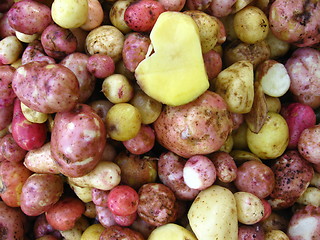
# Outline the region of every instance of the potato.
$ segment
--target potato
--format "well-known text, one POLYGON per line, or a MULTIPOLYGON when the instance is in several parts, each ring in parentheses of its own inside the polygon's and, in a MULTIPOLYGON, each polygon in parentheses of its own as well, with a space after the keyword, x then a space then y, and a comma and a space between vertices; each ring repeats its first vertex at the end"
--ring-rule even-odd
POLYGON ((238 61, 230 66, 219 73, 217 77, 214 81, 214 86, 215 92, 221 96, 226 102, 228 106, 228 111, 236 113, 248 113, 251 109, 253 103, 254 95, 254 89, 253 82, 254 78, 253 65, 248 61, 238 61))
POLYGON ((88 203, 92 201, 92 188, 90 187, 84 187, 78 186, 70 181, 68 181, 68 183, 71 188, 79 199, 81 199, 84 203, 88 203))
POLYGON ((0 139, 0 156, 2 156, 6 161, 13 162, 20 162, 25 158, 27 151, 19 146, 15 141, 11 133, 8 133, 1 138, 0 139))
POLYGON ((253 64, 254 69, 262 62, 270 58, 270 48, 266 41, 264 40, 261 41, 253 44, 244 43, 239 40, 235 40, 229 43, 228 43, 224 49, 223 56, 223 63, 227 66, 229 66, 238 61, 244 60, 249 61, 253 64))
POLYGON ((70 177, 68 178, 69 182, 78 186, 83 187, 88 187, 95 188, 103 190, 109 190, 113 188, 119 184, 120 182, 120 170, 119 166, 112 162, 104 161, 102 161, 98 163, 98 164, 92 171, 85 175, 80 177, 70 177))
POLYGON ((268 112, 267 118, 264 124, 258 133, 254 133, 249 129, 247 129, 247 138, 248 146, 252 153, 256 154, 259 157, 263 159, 273 159, 278 157, 282 155, 288 145, 289 139, 289 131, 288 126, 284 118, 280 114, 272 112, 268 112))
POLYGON ((86 0, 54 0, 51 7, 51 13, 53 21, 60 26, 67 29, 73 28, 77 28, 84 24, 87 20, 88 14, 88 1, 86 0))
POLYGON ((15 208, 7 206, 3 201, 0 201, 0 214, 1 234, 1 238, 6 239, 24 240, 25 238, 25 224, 27 220, 26 216, 19 208, 15 208))
POLYGON ((247 192, 235 192, 234 195, 236 203, 238 221, 243 224, 250 225, 254 224, 258 222, 263 218, 264 214, 264 207, 262 201, 255 195, 251 193, 247 192))
POLYGON ((295 202, 303 193, 309 185, 312 179, 314 171, 312 167, 311 163, 302 158, 297 150, 287 150, 281 157, 277 158, 273 165, 271 167, 274 173, 275 177, 275 185, 273 190, 268 201, 271 205, 273 209, 282 209, 287 208, 292 206, 295 202))
POLYGON ((273 112, 280 113, 281 107, 281 102, 279 98, 275 97, 273 97, 266 95, 265 97, 267 105, 268 112, 273 112))
POLYGON ((52 174, 40 174, 34 173, 28 178, 22 188, 21 199, 21 209, 26 215, 31 216, 37 216, 47 211, 54 204, 58 201, 63 192, 63 181, 61 176, 52 174))
POLYGON ((285 66, 287 70, 291 80, 290 88, 290 92, 294 95, 298 102, 303 103, 308 105, 314 109, 320 106, 320 97, 318 93, 320 88, 318 71, 320 62, 320 51, 313 48, 304 47, 306 48, 297 48, 286 61, 285 66))
POLYGON ((22 55, 21 60, 22 65, 35 61, 44 61, 48 63, 49 64, 55 64, 56 62, 54 58, 47 56, 44 50, 40 40, 36 39, 27 45, 27 46, 24 50, 22 55))
POLYGON ((283 231, 279 230, 273 230, 266 232, 265 236, 265 240, 289 240, 289 238, 283 231))
MULTIPOLYGON (((209 6, 209 11, 211 16, 212 15, 219 18, 228 16, 233 11, 232 6, 238 1, 236 0, 229 0, 225 1, 215 0, 211 0, 211 2, 209 6)), ((203 2, 202 0, 201 2, 203 2)))
POLYGON ((16 30, 22 33, 31 35, 36 33, 40 34, 52 21, 51 15, 50 8, 44 4, 36 1, 18 1, 20 2, 15 2, 8 12, 8 18, 10 26, 16 30))
POLYGON ((33 123, 42 123, 46 122, 48 118, 48 114, 39 112, 32 109, 28 107, 24 104, 21 101, 21 109, 24 116, 27 120, 33 123))
POLYGON ((109 17, 112 24, 114 26, 118 29, 123 33, 126 34, 130 32, 131 30, 126 23, 124 19, 124 14, 127 7, 131 4, 132 0, 117 0, 112 6, 109 13, 109 17))
POLYGON ((45 62, 30 62, 30 63, 23 65, 16 70, 12 82, 13 89, 20 100, 31 109, 44 113, 52 113, 71 110, 76 104, 79 98, 79 84, 76 77, 72 71, 60 64, 48 64, 45 62))
POLYGON ((169 239, 174 240, 186 240, 184 239, 193 240, 197 240, 197 239, 192 232, 181 226, 174 223, 169 223, 159 227, 152 231, 149 237, 148 236, 148 240, 165 240, 169 239))
POLYGON ((196 23, 199 29, 200 39, 202 49, 202 53, 206 53, 214 48, 218 41, 218 37, 219 31, 220 31, 218 21, 217 23, 216 18, 209 15, 204 12, 196 10, 187 10, 189 11, 184 11, 184 13, 192 17, 192 18, 196 23))
POLYGON ((188 212, 188 217, 191 229, 195 234, 198 240, 217 239, 234 240, 238 240, 238 224, 236 202, 235 198, 231 191, 223 187, 213 185, 205 190, 201 191, 193 202, 188 212))
MULTIPOLYGON (((1 80, 0 85, 0 92, 1 96, 0 101, 0 107, 4 109, 6 108, 4 107, 8 107, 13 104, 14 100, 16 96, 11 86, 15 70, 16 69, 11 66, 7 65, 2 65, 4 66, 0 66, 0 76, 1 80)), ((6 126, 6 124, 5 124, 1 125, 2 126, 6 126)))
POLYGON ((268 34, 265 40, 268 45, 270 49, 270 59, 277 59, 277 58, 285 56, 285 55, 290 49, 290 44, 287 42, 281 40, 275 36, 272 32, 273 31, 268 31, 268 34))
POLYGON ((207 91, 195 100, 187 104, 174 107, 170 106, 166 106, 158 118, 153 124, 156 135, 156 138, 161 145, 180 156, 188 158, 196 154, 207 154, 218 150, 223 145, 232 129, 232 121, 229 113, 227 109, 227 105, 221 96, 214 92, 210 91, 207 91))
POLYGON ((0 64, 11 64, 18 60, 23 51, 23 47, 22 43, 18 40, 16 36, 9 36, 0 40, 0 64))
POLYGON ((82 30, 89 31, 99 26, 102 24, 104 17, 104 13, 103 8, 101 4, 98 0, 88 0, 88 13, 87 18, 85 23, 80 26, 82 30))
MULTIPOLYGON (((0 107, 0 120, 1 118, 0 127, 0 133, 3 129, 4 131, 10 124, 12 120, 13 112, 13 104, 10 105, 5 107, 0 107)), ((0 135, 2 138, 1 134, 0 135)))
POLYGON ((60 172, 60 167, 51 155, 50 145, 50 141, 46 143, 42 146, 36 149, 28 151, 24 159, 24 164, 27 168, 33 172, 38 173, 46 173, 59 174, 60 172))
POLYGON ((259 223, 257 224, 251 225, 239 224, 238 235, 238 240, 246 240, 250 239, 259 240, 265 240, 264 235, 264 231, 260 225, 259 223))
POLYGON ((63 236, 64 240, 81 240, 81 237, 84 231, 89 227, 89 223, 87 218, 83 217, 79 218, 75 225, 72 229, 64 231, 60 231, 61 235, 63 236))
POLYGON ((86 50, 90 55, 96 54, 98 53, 105 54, 111 57, 115 61, 113 62, 117 62, 121 59, 124 40, 124 36, 122 32, 115 27, 111 25, 102 25, 90 31, 86 38, 85 44, 86 50))
POLYGON ((60 169, 63 174, 69 177, 79 177, 89 173, 98 163, 101 160, 106 142, 106 131, 105 126, 102 120, 90 106, 85 104, 78 104, 73 110, 66 112, 56 114, 54 121, 54 125, 51 136, 51 153, 56 162, 60 165, 60 169))
POLYGON ((81 240, 99 240, 101 234, 105 229, 101 224, 97 223, 90 226, 84 231, 81 237, 81 240))
POLYGON ((303 193, 297 200, 296 202, 305 205, 312 205, 318 207, 320 206, 320 189, 319 189, 315 187, 308 187, 303 193))
POLYGON ((102 87, 102 91, 105 96, 110 102, 115 104, 118 103, 123 103, 128 102, 131 100, 134 95, 134 90, 132 84, 124 75, 118 74, 112 74, 103 80, 102 87))
POLYGON ((266 38, 269 30, 269 24, 268 19, 264 12, 258 8, 253 6, 247 6, 241 10, 236 13, 234 17, 234 29, 237 36, 241 41, 246 43, 253 44, 263 40, 266 38))
POLYGON ((30 43, 35 40, 39 38, 39 34, 37 33, 30 35, 24 33, 18 32, 20 31, 15 31, 16 36, 18 39, 20 41, 24 43, 30 43))

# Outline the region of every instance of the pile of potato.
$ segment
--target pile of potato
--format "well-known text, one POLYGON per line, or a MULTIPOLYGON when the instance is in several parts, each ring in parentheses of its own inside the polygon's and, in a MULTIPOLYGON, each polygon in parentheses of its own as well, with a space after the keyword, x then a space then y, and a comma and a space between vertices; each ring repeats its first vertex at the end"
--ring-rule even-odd
POLYGON ((143 240, 234 240, 238 239, 273 240, 303 240, 320 239, 320 86, 320 2, 303 0, 97 0, 2 0, 0 7, 0 239, 33 240, 114 240, 118 239, 143 240))

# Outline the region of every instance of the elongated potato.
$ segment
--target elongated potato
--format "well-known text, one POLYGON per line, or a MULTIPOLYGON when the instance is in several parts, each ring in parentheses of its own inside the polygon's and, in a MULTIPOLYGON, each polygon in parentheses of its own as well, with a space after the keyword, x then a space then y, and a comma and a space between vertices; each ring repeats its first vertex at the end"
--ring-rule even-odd
POLYGON ((236 202, 234 196, 231 191, 226 188, 217 185, 213 185, 205 190, 201 191, 196 198, 192 204, 189 210, 188 215, 189 222, 192 230, 195 234, 198 240, 207 240, 211 239, 226 240, 238 240, 238 222, 237 215, 236 202))
POLYGON ((253 102, 254 96, 254 86, 253 81, 254 79, 253 64, 246 60, 242 60, 237 62, 220 72, 215 80, 215 92, 221 96, 227 103, 229 111, 242 114, 247 113, 251 110, 253 102))
POLYGON ((181 226, 173 223, 169 223, 161 226, 152 231, 148 239, 149 240, 168 240, 166 239, 175 240, 187 240, 185 239, 192 240, 197 240, 193 233, 181 226))

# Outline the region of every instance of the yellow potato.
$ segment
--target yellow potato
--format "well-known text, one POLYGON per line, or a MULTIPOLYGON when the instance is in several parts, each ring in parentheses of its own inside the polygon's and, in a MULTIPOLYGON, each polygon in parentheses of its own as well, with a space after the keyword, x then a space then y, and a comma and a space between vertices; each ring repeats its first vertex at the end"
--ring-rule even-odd
POLYGON ((260 131, 258 133, 254 133, 247 128, 247 141, 249 149, 260 158, 265 159, 273 159, 279 157, 285 151, 289 141, 289 131, 288 126, 285 119, 278 113, 273 112, 269 112, 266 120, 260 131))
POLYGON ((266 232, 265 236, 265 240, 289 240, 289 238, 283 231, 279 230, 273 230, 266 232))
POLYGON ((88 1, 86 0, 55 0, 52 4, 51 11, 52 18, 55 23, 60 26, 67 29, 72 28, 77 28, 84 24, 86 22, 88 15, 88 1))
POLYGON ((237 36, 240 40, 246 43, 253 44, 263 40, 267 37, 269 29, 269 24, 268 19, 264 12, 258 8, 253 6, 248 6, 236 13, 234 17, 234 29, 237 36))
POLYGON ((152 231, 148 239, 149 240, 169 240, 167 239, 174 240, 187 240, 185 239, 192 240, 197 240, 197 239, 192 232, 183 227, 173 223, 169 223, 161 226, 152 231))
POLYGON ((71 188, 80 200, 84 202, 85 203, 91 202, 92 200, 92 188, 90 187, 84 187, 78 186, 69 181, 69 184, 71 188))
POLYGON ((315 187, 308 187, 304 192, 297 200, 296 202, 305 205, 312 205, 318 207, 320 206, 320 189, 319 189, 315 187))
POLYGON ((87 219, 86 218, 82 216, 82 217, 78 219, 75 225, 72 229, 64 231, 60 231, 60 232, 63 237, 63 239, 68 240, 81 240, 82 233, 89 227, 89 223, 87 219))
POLYGON ((100 224, 94 224, 90 226, 82 233, 81 240, 99 240, 101 233, 106 229, 100 224))
POLYGON ((21 109, 24 116, 27 120, 33 123, 42 123, 46 122, 48 118, 48 114, 39 112, 32 109, 28 107, 24 104, 21 101, 21 109))
POLYGON ((188 212, 188 217, 190 226, 192 230, 195 234, 198 240, 207 240, 211 239, 228 240, 238 240, 238 224, 236 204, 235 198, 232 192, 228 189, 217 185, 214 185, 202 191, 201 191, 193 202, 188 212))
POLYGON ((254 86, 253 82, 254 78, 253 64, 246 60, 242 60, 244 61, 239 61, 233 64, 219 73, 214 83, 215 92, 219 94, 226 101, 230 112, 239 113, 241 114, 250 112, 253 103, 254 95, 254 86))
POLYGON ((279 113, 281 109, 281 102, 279 98, 277 97, 273 97, 266 95, 265 95, 267 106, 268 111, 270 112, 274 112, 279 113))
POLYGON ((241 223, 245 224, 250 225, 254 224, 258 222, 263 218, 264 214, 264 206, 262 202, 258 197, 251 193, 247 192, 235 192, 234 195, 236 201, 238 221, 241 223))

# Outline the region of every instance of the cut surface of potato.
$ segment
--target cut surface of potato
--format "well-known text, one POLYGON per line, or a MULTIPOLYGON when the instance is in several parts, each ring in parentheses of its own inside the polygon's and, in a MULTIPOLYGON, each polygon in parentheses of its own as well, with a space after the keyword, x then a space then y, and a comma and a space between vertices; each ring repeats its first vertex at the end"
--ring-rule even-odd
POLYGON ((178 12, 172 12, 168 11, 161 14, 151 32, 150 37, 154 52, 151 56, 147 56, 138 66, 135 71, 137 82, 145 93, 156 100, 165 104, 175 106, 185 104, 195 99, 207 90, 209 86, 209 82, 207 76, 203 59, 198 27, 191 16, 178 12))

